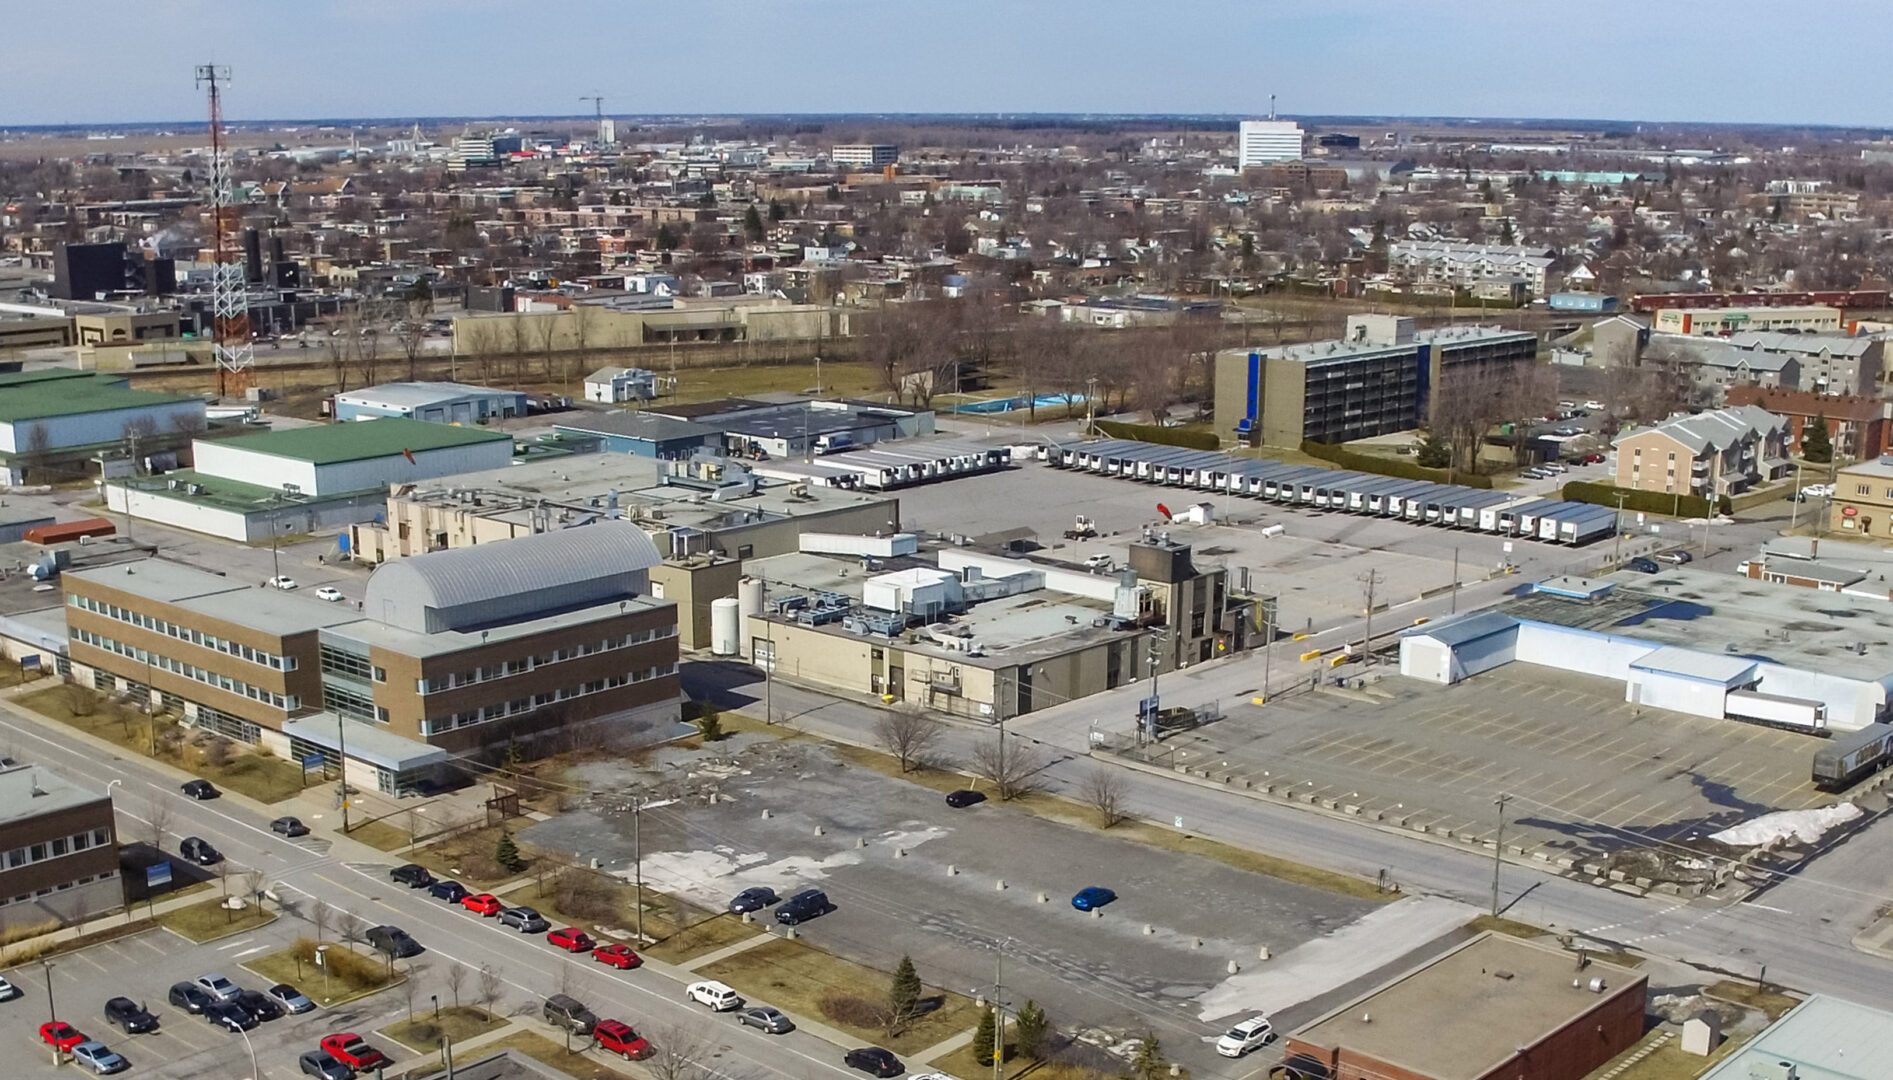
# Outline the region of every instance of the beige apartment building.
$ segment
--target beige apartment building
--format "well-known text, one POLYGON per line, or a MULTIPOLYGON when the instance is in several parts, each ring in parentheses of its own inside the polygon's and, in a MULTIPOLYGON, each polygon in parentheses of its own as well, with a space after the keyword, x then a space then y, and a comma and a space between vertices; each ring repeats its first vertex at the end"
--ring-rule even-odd
POLYGON ((1789 421, 1751 404, 1693 415, 1678 416, 1652 427, 1637 429, 1616 439, 1616 487, 1712 498, 1739 493, 1758 482, 1783 476, 1788 467, 1789 421))

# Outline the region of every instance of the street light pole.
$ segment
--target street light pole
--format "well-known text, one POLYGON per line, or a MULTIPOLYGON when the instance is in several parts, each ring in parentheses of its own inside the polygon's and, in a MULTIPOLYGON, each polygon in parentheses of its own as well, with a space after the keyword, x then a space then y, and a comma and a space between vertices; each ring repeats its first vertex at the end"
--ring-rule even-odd
POLYGON ((643 801, 642 795, 634 797, 632 804, 634 826, 633 831, 634 851, 635 900, 637 907, 637 925, 636 929, 640 946, 645 945, 643 915, 644 910, 641 868, 641 814, 643 801))
POLYGON ((250 1080, 262 1080, 260 1071, 258 1067, 255 1049, 252 1041, 247 1032, 239 1028, 239 1033, 243 1037, 250 1058, 251 1070, 250 1080))
MULTIPOLYGON (((55 965, 49 960, 42 959, 41 962, 45 976, 49 1015, 49 1022, 56 1026, 57 1020, 51 972, 55 965)), ((56 1040, 53 1044, 53 1061, 56 1068, 60 1063, 60 1052, 56 1040)))
POLYGON ((1498 813, 1498 829, 1495 841, 1491 913, 1495 918, 1500 912, 1500 875, 1502 864, 1503 838, 1505 819, 1504 815, 1506 806, 1513 797, 1509 794, 1501 793, 1494 800, 1498 813))

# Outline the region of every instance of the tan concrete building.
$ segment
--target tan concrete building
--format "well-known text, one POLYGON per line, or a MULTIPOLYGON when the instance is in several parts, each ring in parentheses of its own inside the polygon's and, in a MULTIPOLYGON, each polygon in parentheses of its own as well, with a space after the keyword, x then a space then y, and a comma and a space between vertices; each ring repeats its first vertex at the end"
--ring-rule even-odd
POLYGON ((1739 332, 1794 331, 1805 333, 1838 333, 1843 325, 1840 309, 1827 306, 1807 306, 1700 308, 1667 308, 1654 313, 1653 330, 1658 333, 1669 333, 1726 336, 1739 332))
POLYGON ((179 316, 175 310, 141 310, 135 306, 82 303, 73 305, 72 319, 76 344, 84 346, 133 344, 139 342, 178 339, 181 335, 179 316))
POLYGON ((1673 418, 1653 427, 1637 429, 1616 439, 1616 487, 1638 490, 1708 497, 1736 494, 1761 481, 1778 478, 1788 470, 1789 421, 1750 405, 1673 418))
POLYGON ((1839 535, 1864 538, 1893 539, 1893 462, 1882 456, 1838 469, 1833 482, 1834 493, 1829 503, 1829 527, 1839 535))

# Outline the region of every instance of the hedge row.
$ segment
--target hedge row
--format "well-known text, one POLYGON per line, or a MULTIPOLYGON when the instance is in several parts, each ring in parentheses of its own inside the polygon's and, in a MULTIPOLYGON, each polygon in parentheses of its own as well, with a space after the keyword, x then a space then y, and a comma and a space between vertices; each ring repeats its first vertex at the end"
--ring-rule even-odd
MULTIPOLYGON (((1589 503, 1616 508, 1621 497, 1623 510, 1689 518, 1701 518, 1709 516, 1710 505, 1708 499, 1693 495, 1675 495, 1667 493, 1619 488, 1605 483, 1573 481, 1563 485, 1560 496, 1563 500, 1589 503)), ((1726 495, 1719 501, 1728 502, 1726 495)))
POLYGON ((1098 420, 1094 425, 1098 431, 1110 437, 1208 451, 1215 451, 1221 449, 1218 437, 1212 432, 1165 427, 1157 425, 1135 424, 1098 420))
POLYGON ((1399 478, 1488 489, 1493 486, 1490 477, 1421 466, 1414 462, 1359 453, 1338 445, 1304 441, 1300 447, 1302 452, 1350 470, 1399 478))

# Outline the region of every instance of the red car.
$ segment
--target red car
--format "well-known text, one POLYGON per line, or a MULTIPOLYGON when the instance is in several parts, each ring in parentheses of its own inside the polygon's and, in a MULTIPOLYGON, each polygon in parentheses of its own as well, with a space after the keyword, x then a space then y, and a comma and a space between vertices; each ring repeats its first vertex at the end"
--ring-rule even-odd
POLYGON ((617 1020, 603 1020, 596 1024, 593 1034, 600 1047, 605 1050, 619 1054, 627 1060, 642 1059, 652 1054, 654 1048, 629 1025, 617 1020))
POLYGON ((54 1046, 61 1052, 68 1052, 75 1046, 88 1040, 85 1035, 66 1022, 49 1022, 40 1026, 40 1035, 43 1042, 54 1046))
POLYGON ((505 905, 494 895, 485 893, 466 896, 461 901, 462 906, 483 916, 496 916, 505 905))
POLYGON ((381 1065, 392 1063, 379 1050, 369 1045, 354 1033, 337 1033, 320 1039, 320 1048, 345 1065, 356 1070, 369 1070, 381 1065))
POLYGON ((642 962, 638 954, 627 946, 622 944, 606 944, 592 949, 592 956, 595 961, 623 970, 638 967, 642 962))
POLYGON ((590 951, 595 943, 584 931, 574 926, 548 932, 545 938, 548 942, 569 952, 581 952, 590 951))

